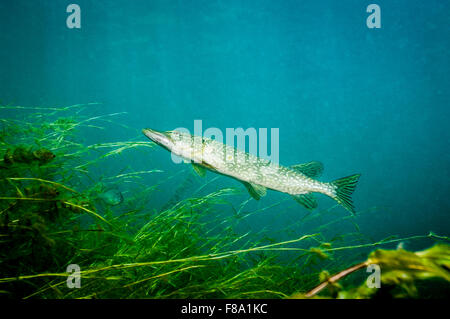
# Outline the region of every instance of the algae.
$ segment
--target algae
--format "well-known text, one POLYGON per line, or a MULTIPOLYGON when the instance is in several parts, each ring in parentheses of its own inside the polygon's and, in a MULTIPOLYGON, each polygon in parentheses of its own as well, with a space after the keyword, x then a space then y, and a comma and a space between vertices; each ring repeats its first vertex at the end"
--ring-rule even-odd
MULTIPOLYGON (((282 207, 281 202, 254 209, 247 208, 250 199, 240 200, 241 190, 226 187, 207 192, 209 181, 195 181, 191 175, 186 176, 166 203, 160 209, 152 205, 151 198, 161 185, 176 178, 183 171, 172 175, 157 169, 141 170, 125 164, 125 153, 134 152, 146 158, 152 158, 153 143, 140 140, 138 132, 135 139, 86 145, 79 133, 85 129, 102 130, 105 125, 122 126, 113 119, 123 113, 88 116, 95 104, 54 108, 0 107, 25 113, 14 118, 1 120, 0 146, 0 295, 11 298, 276 298, 304 297, 322 281, 322 298, 377 298, 387 289, 369 290, 362 285, 346 287, 329 275, 358 262, 359 255, 379 246, 417 240, 442 243, 427 250, 415 253, 402 250, 374 250, 366 260, 356 264, 379 263, 382 269, 382 287, 394 287, 391 297, 421 297, 415 283, 434 277, 448 282, 448 238, 434 234, 411 236, 407 238, 394 237, 373 242, 362 233, 352 216, 334 217, 335 206, 317 213, 306 212, 287 228, 275 233, 262 229, 258 231, 242 231, 244 225, 252 216, 282 207), (126 184, 128 189, 118 205, 105 205, 98 193, 126 184), (67 265, 76 264, 80 266, 81 286, 75 289, 67 287, 67 265), (330 236, 323 233, 326 226, 344 223, 354 228, 355 232, 330 236), (148 184, 145 176, 161 175, 157 184, 148 184), (304 224, 321 221, 320 226, 304 231, 304 224), (109 164, 117 160, 125 167, 120 168, 109 164), (102 171, 107 166, 112 170, 102 171)), ((317 298, 319 292, 309 295, 317 298)))

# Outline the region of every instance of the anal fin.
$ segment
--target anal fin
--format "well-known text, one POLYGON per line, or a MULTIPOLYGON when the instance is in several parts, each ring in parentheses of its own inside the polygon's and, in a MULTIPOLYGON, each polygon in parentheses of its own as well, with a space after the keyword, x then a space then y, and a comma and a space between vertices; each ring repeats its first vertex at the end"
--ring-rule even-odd
POLYGON ((306 208, 311 210, 317 207, 318 206, 317 202, 312 193, 308 193, 306 194, 292 195, 292 196, 294 199, 295 200, 306 208))

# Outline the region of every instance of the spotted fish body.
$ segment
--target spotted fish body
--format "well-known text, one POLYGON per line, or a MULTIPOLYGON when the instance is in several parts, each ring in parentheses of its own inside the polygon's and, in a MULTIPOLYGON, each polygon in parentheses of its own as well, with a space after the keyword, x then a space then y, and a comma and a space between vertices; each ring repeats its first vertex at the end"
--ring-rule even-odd
POLYGON ((322 182, 315 179, 321 174, 323 167, 320 162, 311 162, 287 167, 276 164, 264 159, 209 138, 195 136, 177 131, 160 132, 144 128, 143 133, 149 138, 166 149, 192 163, 196 172, 203 176, 205 169, 234 178, 242 182, 253 197, 259 199, 266 194, 266 188, 292 195, 298 202, 310 209, 314 208, 318 205, 311 193, 322 193, 336 200, 348 210, 354 213, 353 205, 350 197, 360 175, 356 174, 330 183, 322 182))
POLYGON ((332 194, 333 188, 328 184, 317 181, 294 169, 276 164, 248 153, 243 152, 232 147, 210 139, 203 138, 203 151, 199 162, 208 168, 224 175, 230 176, 242 181, 249 183, 263 186, 270 189, 294 195, 303 194, 311 192, 318 192, 326 194, 332 194))

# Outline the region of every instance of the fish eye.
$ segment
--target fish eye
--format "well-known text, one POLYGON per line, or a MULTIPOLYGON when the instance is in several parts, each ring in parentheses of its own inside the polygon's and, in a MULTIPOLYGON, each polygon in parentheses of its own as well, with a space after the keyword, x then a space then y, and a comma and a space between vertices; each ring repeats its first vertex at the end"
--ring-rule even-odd
POLYGON ((180 140, 182 137, 182 133, 178 131, 172 131, 171 136, 172 138, 176 140, 180 140))

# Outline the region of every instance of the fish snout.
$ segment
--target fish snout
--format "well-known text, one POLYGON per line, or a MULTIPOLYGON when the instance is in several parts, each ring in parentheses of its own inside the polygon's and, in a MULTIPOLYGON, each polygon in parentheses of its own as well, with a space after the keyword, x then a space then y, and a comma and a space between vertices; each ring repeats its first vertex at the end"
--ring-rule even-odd
POLYGON ((170 150, 173 145, 173 142, 169 135, 164 132, 161 132, 147 128, 142 130, 143 134, 147 136, 149 139, 158 144, 170 150))

